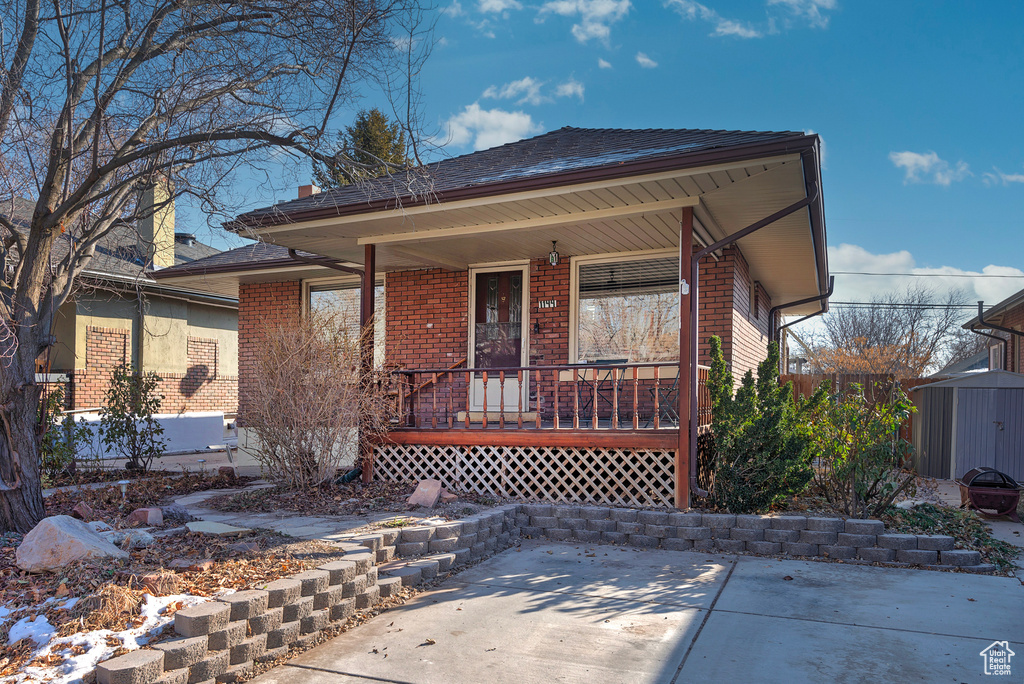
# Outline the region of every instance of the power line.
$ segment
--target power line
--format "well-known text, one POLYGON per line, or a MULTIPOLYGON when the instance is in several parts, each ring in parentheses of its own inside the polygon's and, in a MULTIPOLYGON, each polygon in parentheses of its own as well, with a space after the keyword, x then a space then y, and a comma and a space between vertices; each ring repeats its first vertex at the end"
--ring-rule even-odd
POLYGON ((931 273, 907 273, 885 272, 864 272, 842 271, 829 271, 835 275, 885 276, 929 277, 939 277, 948 278, 952 277, 967 278, 1024 278, 1024 274, 1017 275, 1005 274, 953 274, 931 273))
POLYGON ((829 306, 841 306, 855 308, 894 308, 917 309, 966 309, 973 310, 977 308, 976 305, 964 304, 918 303, 899 303, 877 302, 854 302, 830 301, 829 306))

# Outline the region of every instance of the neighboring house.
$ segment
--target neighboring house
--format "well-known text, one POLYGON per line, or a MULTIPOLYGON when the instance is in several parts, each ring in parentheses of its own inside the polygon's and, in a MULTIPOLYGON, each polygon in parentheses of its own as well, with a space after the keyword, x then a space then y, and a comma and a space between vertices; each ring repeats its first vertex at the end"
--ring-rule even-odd
POLYGON ((989 338, 988 345, 989 358, 987 368, 991 370, 1006 370, 1018 373, 1024 373, 1024 289, 986 310, 979 301, 979 314, 961 327, 989 338))
POLYGON ((990 370, 989 366, 990 356, 989 351, 985 350, 965 359, 949 364, 928 377, 937 379, 946 378, 965 373, 980 372, 990 370))
MULTIPOLYGON (((197 290, 161 284, 152 280, 146 267, 160 269, 216 255, 220 250, 197 242, 194 235, 175 231, 173 199, 151 217, 136 225, 116 225, 97 248, 72 297, 59 309, 53 327, 56 344, 37 362, 41 380, 64 385, 70 409, 97 408, 103 404, 112 369, 123 362, 161 376, 162 413, 205 411, 235 412, 237 408, 237 299, 197 290)), ((17 222, 25 226, 35 206, 27 200, 14 200, 12 214, 17 222)), ((54 259, 66 254, 67 244, 57 241, 54 259)), ((152 201, 152 192, 145 199, 152 201)))
POLYGON ((239 216, 229 227, 258 235, 264 242, 152 273, 156 281, 239 298, 240 400, 244 407, 247 386, 258 381, 248 363, 261 326, 300 315, 326 298, 358 300, 365 289, 363 321, 375 316, 379 366, 396 371, 399 423, 373 452, 373 476, 403 480, 436 477, 454 486, 517 496, 659 505, 687 505, 697 432, 686 418, 700 409, 693 426, 708 422, 702 370, 690 363, 691 347, 699 363, 707 364, 707 337, 719 334, 734 375, 757 368, 782 314, 813 314, 825 310, 828 279, 818 137, 804 134, 679 130, 563 130, 440 162, 422 170, 314 194, 239 216), (714 247, 699 263, 699 289, 691 274, 691 256, 714 247))

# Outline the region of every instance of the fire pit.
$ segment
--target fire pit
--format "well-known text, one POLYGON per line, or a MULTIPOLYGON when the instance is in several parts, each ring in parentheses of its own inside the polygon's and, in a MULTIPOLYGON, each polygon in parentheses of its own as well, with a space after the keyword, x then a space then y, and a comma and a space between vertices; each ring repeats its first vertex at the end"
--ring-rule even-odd
POLYGON ((961 500, 961 508, 969 506, 984 516, 992 518, 1006 516, 1016 522, 1021 522, 1016 512, 1020 498, 1021 486, 1008 475, 990 467, 978 467, 969 471, 961 478, 955 481, 960 486, 961 500))

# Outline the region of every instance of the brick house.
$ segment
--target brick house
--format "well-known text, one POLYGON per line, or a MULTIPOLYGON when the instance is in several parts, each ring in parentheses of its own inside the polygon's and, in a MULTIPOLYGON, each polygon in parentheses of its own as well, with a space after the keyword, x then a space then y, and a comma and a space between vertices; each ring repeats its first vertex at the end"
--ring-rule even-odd
POLYGON ((781 314, 813 314, 825 310, 828 274, 817 136, 793 133, 563 128, 552 133, 443 161, 420 170, 320 193, 307 185, 298 198, 240 216, 228 227, 258 235, 262 242, 154 273, 156 281, 216 292, 239 300, 240 400, 244 406, 247 384, 260 381, 246 367, 260 325, 304 312, 325 297, 349 296, 361 303, 361 321, 375 323, 376 363, 396 374, 398 420, 388 439, 363 458, 376 477, 406 480, 432 476, 459 487, 526 497, 685 506, 695 480, 696 427, 708 421, 701 391, 709 335, 721 336, 727 361, 736 375, 756 367, 777 329, 781 314))
POLYGON ((1024 289, 988 309, 984 308, 983 302, 979 302, 979 315, 964 324, 963 328, 984 336, 988 338, 988 370, 1005 370, 1024 374, 1024 316, 1024 289))

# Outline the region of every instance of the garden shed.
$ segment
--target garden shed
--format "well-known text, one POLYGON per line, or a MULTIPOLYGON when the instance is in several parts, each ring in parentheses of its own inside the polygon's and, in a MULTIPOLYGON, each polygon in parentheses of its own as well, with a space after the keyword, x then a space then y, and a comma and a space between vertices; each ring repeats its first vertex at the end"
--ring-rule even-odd
POLYGON ((1024 375, 1000 370, 977 373, 968 373, 946 380, 914 388, 910 393, 918 411, 913 430, 913 441, 915 449, 915 464, 920 475, 944 479, 957 478, 975 467, 984 466, 996 468, 1019 481, 1024 479, 1024 375))

